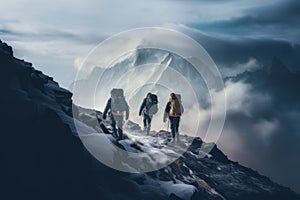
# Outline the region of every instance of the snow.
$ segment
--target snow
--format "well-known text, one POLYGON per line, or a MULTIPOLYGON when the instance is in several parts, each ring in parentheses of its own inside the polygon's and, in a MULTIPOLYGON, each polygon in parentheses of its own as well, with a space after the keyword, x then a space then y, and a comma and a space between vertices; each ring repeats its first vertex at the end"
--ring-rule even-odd
POLYGON ((178 197, 184 200, 189 200, 191 199, 193 194, 197 191, 196 187, 195 187, 192 185, 182 184, 184 183, 175 184, 171 181, 167 181, 169 182, 160 182, 160 185, 163 190, 170 196, 172 194, 173 194, 178 197))
MULTIPOLYGON (((195 193, 199 192, 197 188, 200 188, 213 198, 225 199, 224 191, 207 180, 214 180, 223 187, 229 187, 239 191, 247 191, 255 193, 259 190, 272 191, 272 187, 268 187, 266 183, 259 178, 255 179, 246 179, 252 182, 243 183, 243 180, 246 176, 248 171, 242 170, 234 167, 232 163, 228 165, 214 160, 215 154, 212 152, 208 153, 204 152, 214 144, 202 142, 204 144, 193 146, 195 152, 189 151, 183 156, 191 159, 186 162, 182 155, 190 144, 191 138, 183 136, 180 137, 180 143, 169 143, 170 135, 163 131, 159 132, 152 131, 148 136, 142 131, 138 125, 132 122, 125 123, 123 132, 127 136, 126 139, 116 142, 113 136, 100 133, 90 128, 82 122, 80 126, 86 132, 80 136, 85 146, 89 152, 104 164, 109 163, 113 164, 116 170, 134 173, 138 182, 139 189, 146 195, 151 195, 152 191, 159 191, 159 195, 164 199, 174 196, 180 199, 191 199, 195 193), (196 168, 191 168, 191 163, 197 162, 201 168, 199 172, 196 168), (169 165, 180 157, 184 159, 180 160, 180 164, 176 163, 169 165), (154 177, 144 172, 149 172, 156 171, 154 177), (207 169, 206 162, 210 165, 212 169, 207 169), (199 173, 206 176, 206 178, 199 177, 199 173), (126 150, 120 153, 120 149, 126 150), (193 183, 197 183, 196 187, 193 183)), ((84 113, 90 117, 80 117, 80 120, 95 117, 91 111, 84 113)))

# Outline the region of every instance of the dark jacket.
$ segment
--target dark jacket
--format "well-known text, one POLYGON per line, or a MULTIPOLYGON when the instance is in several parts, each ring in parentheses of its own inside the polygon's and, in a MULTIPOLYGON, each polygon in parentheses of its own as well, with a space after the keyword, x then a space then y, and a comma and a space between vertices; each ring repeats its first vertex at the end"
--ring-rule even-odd
POLYGON ((143 110, 146 108, 147 98, 148 97, 144 98, 144 99, 141 106, 140 105, 139 113, 139 117, 141 115, 143 110))
MULTIPOLYGON (((108 99, 110 100, 108 100, 105 108, 103 114, 103 118, 105 119, 107 115, 107 114, 111 109, 111 98, 108 99)), ((129 106, 127 104, 127 101, 126 103, 127 107, 126 105, 126 111, 125 109, 126 115, 126 119, 125 117, 126 121, 129 117, 129 106)))

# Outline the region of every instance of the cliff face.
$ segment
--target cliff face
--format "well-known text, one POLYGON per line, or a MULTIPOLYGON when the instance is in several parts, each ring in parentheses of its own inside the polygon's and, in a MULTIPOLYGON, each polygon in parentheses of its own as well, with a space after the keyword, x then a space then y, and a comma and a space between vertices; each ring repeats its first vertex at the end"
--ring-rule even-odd
MULTIPOLYGON (((256 172, 231 161, 215 146, 211 152, 203 158, 200 156, 200 147, 212 145, 204 143, 200 138, 193 139, 188 137, 184 139, 193 143, 180 158, 169 166, 158 171, 142 174, 133 174, 118 172, 103 165, 87 152, 81 141, 76 135, 76 130, 73 123, 71 92, 59 87, 53 79, 34 69, 30 63, 14 58, 12 48, 1 42, 0 47, 1 79, 1 137, 0 148, 1 162, 0 169, 1 195, 2 199, 137 199, 284 199, 299 199, 298 195, 292 191, 273 182, 266 177, 260 175, 256 172)), ((97 121, 96 117, 87 109, 78 107, 75 118, 92 129, 97 130, 93 126, 97 121)), ((143 143, 130 146, 139 152, 143 147, 143 143)), ((136 124, 131 122, 128 131, 138 129, 136 124)), ((150 144, 151 148, 156 148, 154 144, 150 144)), ((128 132, 129 140, 126 142, 130 142, 130 132, 128 132)), ((99 135, 103 135, 99 129, 99 135)))
POLYGON ((84 195, 83 191, 87 189, 85 181, 92 177, 88 175, 86 170, 88 166, 89 159, 84 156, 81 141, 71 135, 70 127, 62 122, 61 116, 64 115, 71 118, 71 93, 59 87, 57 83, 51 78, 34 69, 31 64, 20 60, 13 57, 11 48, 1 42, 0 59, 2 71, 1 76, 1 89, 2 93, 1 104, 2 109, 1 124, 1 156, 2 160, 1 169, 1 181, 2 189, 1 196, 3 195, 10 199, 15 199, 25 197, 37 199, 51 199, 59 197, 79 197, 84 195))

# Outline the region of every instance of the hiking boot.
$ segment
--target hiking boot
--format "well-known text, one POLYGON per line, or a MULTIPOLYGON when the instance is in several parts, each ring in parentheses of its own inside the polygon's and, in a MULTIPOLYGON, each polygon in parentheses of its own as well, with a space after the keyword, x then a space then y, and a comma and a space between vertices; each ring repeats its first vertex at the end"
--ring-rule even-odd
POLYGON ((177 131, 176 136, 176 141, 179 142, 180 142, 179 133, 177 131))
POLYGON ((123 133, 122 135, 118 135, 117 140, 117 141, 122 140, 123 140, 123 133))
POLYGON ((115 138, 119 137, 118 136, 117 132, 114 132, 113 130, 112 136, 115 138))
POLYGON ((145 125, 142 130, 143 133, 146 133, 147 129, 147 127, 145 125))
POLYGON ((175 142, 175 138, 174 136, 171 140, 171 143, 175 143, 176 141, 175 142))

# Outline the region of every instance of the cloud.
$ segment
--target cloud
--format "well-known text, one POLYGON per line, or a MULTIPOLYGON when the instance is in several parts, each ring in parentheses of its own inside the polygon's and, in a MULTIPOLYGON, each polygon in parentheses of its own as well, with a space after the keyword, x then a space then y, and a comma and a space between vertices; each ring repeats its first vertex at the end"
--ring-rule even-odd
POLYGON ((286 1, 276 1, 271 4, 267 5, 261 5, 258 7, 250 7, 244 10, 243 15, 238 16, 227 19, 220 20, 212 22, 196 23, 191 23, 190 25, 209 32, 215 32, 221 34, 233 36, 245 36, 259 38, 270 38, 274 39, 285 40, 294 43, 299 43, 300 41, 298 36, 300 32, 300 21, 298 20, 300 16, 299 10, 300 8, 300 2, 296 0, 288 0, 286 1))
POLYGON ((202 45, 207 51, 219 67, 229 68, 228 70, 234 69, 237 64, 247 63, 250 58, 255 60, 262 66, 270 65, 271 60, 275 57, 280 58, 286 65, 292 71, 296 70, 300 70, 300 45, 291 43, 291 42, 266 38, 255 38, 235 36, 230 37, 211 34, 206 33, 198 30, 194 28, 189 27, 185 25, 171 25, 174 29, 178 30, 188 35, 194 39, 202 45))
MULTIPOLYGON (((298 135, 299 131, 299 127, 297 124, 297 118, 292 118, 288 122, 286 118, 290 111, 286 111, 284 112, 271 114, 272 118, 271 119, 267 119, 256 116, 251 117, 247 116, 242 113, 228 113, 223 133, 219 141, 220 148, 230 155, 231 159, 239 161, 242 164, 257 170, 261 173, 280 183, 290 187, 299 192, 300 186, 298 181, 300 177, 298 171, 300 164, 298 157, 298 153, 300 149, 299 144, 300 140, 298 135)), ((300 113, 299 110, 296 115, 299 117, 300 113)), ((255 107, 255 103, 253 103, 253 107, 255 107)))
POLYGON ((267 144, 272 135, 275 131, 279 129, 280 124, 278 119, 266 120, 267 119, 262 119, 256 123, 253 127, 253 131, 257 133, 260 133, 261 140, 264 140, 267 144))
POLYGON ((297 93, 299 82, 299 74, 294 74, 285 69, 283 64, 279 61, 275 59, 272 64, 271 68, 267 66, 252 72, 247 72, 227 80, 225 89, 227 98, 227 116, 223 132, 218 142, 219 146, 233 159, 238 161, 245 165, 258 170, 261 173, 282 184, 292 187, 295 191, 300 191, 300 186, 299 182, 300 176, 298 170, 300 166, 300 162, 298 153, 300 150, 300 139, 299 135, 300 127, 298 121, 300 114, 299 93, 297 93))
MULTIPOLYGON (((267 18, 273 19, 273 17, 259 17, 266 13, 277 13, 275 19, 284 19, 292 23, 298 18, 284 17, 290 13, 297 15, 295 1, 270 1, 263 2, 256 0, 246 2, 242 0, 222 1, 217 0, 213 1, 171 1, 167 0, 141 1, 136 0, 126 1, 103 1, 89 0, 84 2, 80 1, 52 1, 44 2, 14 0, 3 2, 0 23, 0 29, 1 39, 14 46, 16 56, 33 62, 40 69, 55 77, 66 88, 72 82, 70 77, 67 82, 61 72, 75 75, 77 68, 68 67, 78 63, 78 59, 85 57, 93 47, 111 35, 128 29, 147 26, 168 26, 173 23, 177 28, 179 24, 187 24, 201 29, 209 33, 210 37, 199 37, 199 33, 195 34, 195 30, 187 32, 194 36, 211 54, 217 63, 228 67, 248 62, 251 57, 263 65, 274 56, 280 55, 285 63, 291 68, 297 67, 296 63, 300 63, 299 46, 291 44, 298 41, 298 30, 296 25, 285 28, 277 26, 261 33, 257 31, 269 26, 261 24, 259 28, 251 21, 259 19, 263 22, 268 22, 267 18), (222 38, 226 33, 234 36, 265 37, 261 39, 250 39, 222 38), (291 43, 287 42, 274 41, 274 33, 287 36, 291 43), (61 63, 59 67, 53 63, 57 59, 61 63), (236 24, 241 19, 240 26, 236 24), (45 54, 52 55, 48 58, 45 54), (69 69, 61 69, 65 66, 69 69)), ((275 36, 281 40, 286 38, 275 36)))
POLYGON ((251 12, 251 10, 247 13, 250 17, 251 15, 253 20, 248 21, 252 23, 263 25, 277 24, 281 25, 285 24, 286 25, 291 25, 300 24, 299 20, 297 20, 300 16, 299 10, 300 8, 300 2, 297 0, 285 0, 287 1, 282 1, 278 3, 271 6, 268 6, 257 9, 256 12, 251 12))
POLYGON ((78 57, 86 55, 91 50, 94 45, 95 41, 103 40, 104 36, 89 35, 83 31, 71 30, 60 30, 50 25, 41 25, 41 26, 34 24, 29 25, 21 23, 18 21, 5 21, 0 27, 1 39, 7 42, 14 47, 14 56, 32 62, 35 67, 52 76, 64 87, 69 86, 71 82, 75 79, 76 71, 74 68, 74 62, 78 57))
POLYGON ((242 73, 246 71, 254 71, 262 67, 258 62, 257 60, 253 58, 249 58, 249 60, 247 62, 243 63, 238 63, 232 66, 228 67, 229 66, 225 67, 224 66, 220 67, 221 72, 224 77, 235 76, 242 73))

